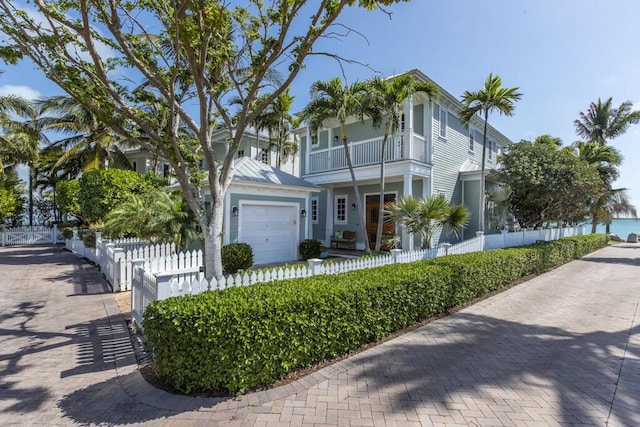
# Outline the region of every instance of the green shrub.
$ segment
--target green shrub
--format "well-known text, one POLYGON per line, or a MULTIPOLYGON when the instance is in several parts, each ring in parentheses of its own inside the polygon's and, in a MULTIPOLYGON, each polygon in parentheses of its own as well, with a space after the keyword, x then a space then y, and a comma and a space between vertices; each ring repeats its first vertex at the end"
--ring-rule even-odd
POLYGON ((254 259, 253 256, 253 252, 251 246, 245 243, 232 243, 222 247, 221 253, 223 268, 227 274, 233 274, 242 269, 249 269, 253 264, 254 259))
POLYGON ((300 243, 299 248, 300 256, 305 260, 313 258, 319 258, 321 254, 323 247, 322 243, 316 239, 306 239, 300 243))
POLYGON ((96 234, 94 230, 83 230, 81 233, 81 238, 85 247, 88 248, 95 248, 96 246, 96 234))
POLYGON ((157 373, 175 388, 189 394, 213 390, 224 390, 234 393, 241 392, 279 380, 293 369, 304 367, 354 351, 363 344, 377 341, 406 326, 423 320, 514 282, 524 276, 551 268, 551 262, 562 263, 569 253, 577 257, 607 244, 606 240, 596 234, 524 247, 450 256, 407 264, 399 264, 336 275, 319 276, 238 287, 152 302, 144 313, 144 331, 153 354, 157 373))
POLYGON ((70 239, 73 237, 74 231, 72 228, 67 227, 62 230, 63 237, 66 239, 70 239))

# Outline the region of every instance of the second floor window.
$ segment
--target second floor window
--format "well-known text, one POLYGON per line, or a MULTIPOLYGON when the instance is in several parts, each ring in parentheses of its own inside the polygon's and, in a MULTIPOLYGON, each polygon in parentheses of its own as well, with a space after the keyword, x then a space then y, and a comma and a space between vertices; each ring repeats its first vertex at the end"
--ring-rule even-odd
POLYGON ((163 177, 165 178, 169 176, 170 169, 170 165, 166 164, 163 164, 163 177))
POLYGON ((469 128, 469 151, 472 152, 474 151, 475 141, 475 131, 473 128, 469 128))
POLYGON ((269 149, 267 148, 262 148, 260 154, 260 161, 263 163, 268 165, 269 163, 269 149))
POLYGON ((335 201, 335 223, 347 223, 347 196, 336 196, 335 201))
POLYGON ((492 160, 492 155, 494 148, 494 141, 490 140, 489 140, 487 144, 487 149, 488 151, 487 156, 489 160, 492 160))
POLYGON ((446 139, 447 135, 447 122, 448 114, 447 110, 440 106, 439 109, 439 136, 442 138, 446 139))
POLYGON ((244 150, 238 150, 237 155, 238 158, 240 158, 244 157, 244 150))

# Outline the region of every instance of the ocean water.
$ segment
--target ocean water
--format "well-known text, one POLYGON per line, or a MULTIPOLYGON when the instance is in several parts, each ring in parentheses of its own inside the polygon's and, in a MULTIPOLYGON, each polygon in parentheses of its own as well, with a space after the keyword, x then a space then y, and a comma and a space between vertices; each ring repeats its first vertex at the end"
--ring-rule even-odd
MULTIPOLYGON (((628 234, 633 233, 640 234, 640 221, 633 219, 616 219, 612 221, 610 227, 610 231, 612 234, 616 234, 623 239, 627 239, 628 234)), ((605 233, 605 226, 601 224, 598 224, 597 229, 597 233, 605 233)), ((589 223, 587 229, 589 233, 591 230, 591 223, 589 223)))

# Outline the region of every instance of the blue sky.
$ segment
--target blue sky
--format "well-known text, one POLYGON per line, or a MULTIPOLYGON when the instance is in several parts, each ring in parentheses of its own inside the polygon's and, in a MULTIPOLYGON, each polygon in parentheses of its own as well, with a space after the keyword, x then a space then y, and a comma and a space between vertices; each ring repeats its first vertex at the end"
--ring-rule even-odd
MULTIPOLYGON (((523 96, 516 106, 514 117, 491 116, 490 123, 515 142, 548 133, 561 138, 566 145, 577 139, 573 124, 581 111, 586 111, 591 101, 613 97, 615 106, 628 99, 640 110, 640 58, 636 45, 640 3, 636 0, 613 0, 606 2, 591 0, 484 0, 454 0, 440 1, 415 0, 390 7, 393 14, 391 21, 385 14, 351 9, 339 21, 362 33, 367 39, 354 34, 344 41, 326 40, 320 47, 367 64, 370 68, 353 65, 345 66, 346 76, 350 81, 368 79, 376 72, 386 76, 417 68, 426 74, 453 95, 460 96, 466 90, 479 90, 490 72, 501 76, 505 87, 519 86, 523 96)), ((0 78, 0 94, 32 92, 37 97, 59 94, 60 90, 29 64, 22 63, 19 67, 2 66, 4 73, 0 78)), ((625 157, 616 186, 628 188, 633 202, 640 208, 640 168, 634 165, 640 158, 640 125, 635 125, 623 136, 611 142, 625 157)), ((294 85, 292 92, 296 97, 295 108, 300 109, 308 102, 308 86, 317 79, 326 80, 343 74, 333 59, 318 56, 308 61, 307 66, 294 85)))

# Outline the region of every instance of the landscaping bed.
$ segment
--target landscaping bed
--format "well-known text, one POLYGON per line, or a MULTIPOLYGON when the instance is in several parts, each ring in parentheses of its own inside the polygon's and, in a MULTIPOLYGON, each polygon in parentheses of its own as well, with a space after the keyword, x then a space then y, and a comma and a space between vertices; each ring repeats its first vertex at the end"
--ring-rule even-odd
POLYGON ((607 245, 607 235, 590 235, 546 242, 524 247, 449 256, 407 264, 397 264, 349 273, 288 280, 208 292, 198 295, 153 302, 146 310, 144 318, 145 334, 153 354, 156 373, 175 389, 188 394, 217 391, 239 393, 273 384, 294 372, 337 358, 385 338, 404 328, 446 312, 452 308, 507 286, 527 276, 548 270, 607 245))

